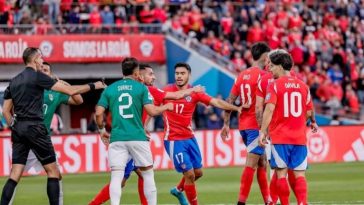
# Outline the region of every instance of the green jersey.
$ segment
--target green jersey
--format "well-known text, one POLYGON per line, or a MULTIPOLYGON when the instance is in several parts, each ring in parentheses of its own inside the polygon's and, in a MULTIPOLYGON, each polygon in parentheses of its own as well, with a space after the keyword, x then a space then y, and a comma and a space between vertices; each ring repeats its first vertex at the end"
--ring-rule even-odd
POLYGON ((49 133, 51 133, 50 131, 50 127, 52 120, 54 114, 57 108, 60 104, 67 104, 70 96, 56 91, 50 90, 45 90, 44 93, 44 102, 43 107, 44 119, 44 123, 49 133))
POLYGON ((98 102, 98 105, 103 107, 111 112, 112 122, 112 127, 110 141, 111 143, 117 141, 146 141, 147 139, 142 122, 142 114, 144 105, 153 103, 153 99, 148 90, 146 86, 141 83, 131 79, 125 78, 114 83, 107 87, 103 92, 98 102))

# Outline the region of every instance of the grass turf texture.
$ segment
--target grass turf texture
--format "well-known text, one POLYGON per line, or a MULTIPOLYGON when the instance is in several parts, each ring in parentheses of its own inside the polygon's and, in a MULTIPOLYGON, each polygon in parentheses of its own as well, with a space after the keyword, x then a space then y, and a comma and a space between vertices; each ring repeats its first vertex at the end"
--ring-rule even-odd
MULTIPOLYGON (((310 204, 364 204, 364 163, 359 162, 353 163, 327 164, 317 164, 311 165, 307 173, 309 188, 309 200, 310 204)), ((242 167, 235 167, 233 168, 218 168, 204 169, 204 176, 197 183, 198 196, 200 204, 236 204, 239 187, 240 178, 242 167)), ((104 185, 109 182, 109 173, 101 173, 99 174, 72 174, 63 176, 64 196, 64 205, 86 205, 104 185)), ((17 193, 14 204, 31 205, 42 205, 48 204, 46 192, 46 176, 33 176, 31 177, 24 177, 17 188, 17 193)), ((172 170, 165 171, 156 171, 155 174, 158 192, 158 204, 177 204, 177 200, 169 194, 169 190, 179 182, 181 175, 172 170)), ((137 176, 132 174, 123 192, 122 204, 139 204, 137 189, 137 176)), ((247 204, 262 204, 262 198, 255 178, 253 184, 247 204)), ((6 178, 0 178, 1 187, 5 184, 6 178)), ((291 191, 291 202, 295 202, 293 194, 291 191)))

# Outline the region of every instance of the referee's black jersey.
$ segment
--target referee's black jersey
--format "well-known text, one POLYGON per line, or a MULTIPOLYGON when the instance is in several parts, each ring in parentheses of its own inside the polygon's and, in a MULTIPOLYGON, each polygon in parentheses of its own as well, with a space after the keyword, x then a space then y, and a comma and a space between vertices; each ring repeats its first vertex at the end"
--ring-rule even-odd
POLYGON ((16 119, 22 120, 43 121, 43 95, 45 89, 50 89, 57 82, 45 74, 39 71, 39 73, 30 67, 26 67, 25 70, 20 73, 10 81, 10 83, 4 93, 4 99, 12 99, 14 106, 14 112, 16 115, 16 119))

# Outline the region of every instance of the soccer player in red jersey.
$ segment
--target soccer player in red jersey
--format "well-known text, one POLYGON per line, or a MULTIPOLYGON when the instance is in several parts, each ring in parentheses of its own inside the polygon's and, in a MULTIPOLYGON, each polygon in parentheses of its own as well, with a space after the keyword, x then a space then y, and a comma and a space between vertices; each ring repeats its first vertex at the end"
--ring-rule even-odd
MULTIPOLYGON (((259 128, 255 114, 255 108, 256 92, 259 80, 265 72, 263 70, 266 63, 266 57, 270 49, 266 43, 257 43, 252 46, 251 51, 254 62, 252 67, 242 71, 236 79, 234 84, 231 90, 230 95, 227 101, 231 103, 235 102, 235 101, 239 95, 241 100, 240 100, 242 104, 249 104, 248 108, 242 110, 239 119, 239 127, 240 133, 247 148, 247 156, 246 165, 242 174, 241 177, 240 189, 238 201, 238 205, 245 204, 248 197, 253 180, 255 170, 257 170, 257 177, 261 192, 265 203, 269 203, 270 200, 268 183, 266 169, 266 159, 264 149, 258 145, 259 128)), ((224 126, 221 133, 222 139, 227 139, 229 131, 230 117, 230 113, 225 113, 224 126)))
MULTIPOLYGON (((275 82, 274 81, 273 74, 269 71, 259 80, 258 84, 258 88, 256 94, 256 103, 255 108, 256 114, 256 118, 258 122, 259 127, 261 127, 262 120, 264 107, 264 99, 266 95, 266 91, 269 83, 275 82)), ((272 204, 276 204, 278 199, 277 189, 276 185, 277 177, 277 175, 275 171, 271 179, 270 187, 270 194, 272 202, 272 204)), ((295 194, 294 186, 295 180, 293 170, 289 169, 288 172, 288 180, 291 187, 295 194)), ((269 51, 268 58, 268 62, 270 61, 270 57, 275 55, 279 53, 286 53, 288 52, 282 49, 277 49, 270 52, 269 51)), ((315 121, 314 112, 312 112, 311 119, 311 124, 313 132, 317 131, 318 127, 315 121)), ((268 142, 269 142, 266 146, 266 152, 268 161, 270 161, 271 157, 271 148, 269 140, 268 142)), ((292 69, 290 72, 290 76, 295 77, 295 73, 292 69)))
MULTIPOLYGON (((144 83, 147 87, 154 100, 153 103, 158 106, 163 102, 163 99, 179 99, 189 95, 193 92, 200 92, 204 91, 204 88, 200 86, 196 86, 192 88, 175 92, 166 92, 157 88, 153 85, 156 78, 154 74, 153 70, 151 66, 147 64, 139 64, 140 76, 140 81, 144 83)), ((133 160, 131 159, 126 166, 125 171, 124 177, 121 186, 124 187, 128 178, 129 178, 132 171, 136 173, 138 177, 138 190, 140 202, 143 205, 147 205, 147 201, 144 195, 143 188, 143 179, 140 170, 134 166, 133 160)), ((110 184, 106 184, 89 204, 90 205, 100 205, 104 203, 110 199, 109 188, 110 184)), ((143 111, 142 121, 145 127, 146 126, 148 117, 147 112, 143 111)))
MULTIPOLYGON (((172 102, 174 105, 174 110, 164 114, 165 140, 164 142, 166 151, 170 157, 177 172, 183 173, 183 178, 177 186, 171 190, 171 193, 179 199, 179 196, 185 191, 188 200, 191 205, 197 205, 198 203, 195 181, 202 176, 202 159, 200 151, 192 129, 192 117, 197 104, 200 102, 206 105, 211 105, 226 110, 231 110, 240 112, 242 109, 217 98, 213 98, 202 92, 200 93, 194 93, 184 98, 177 100, 164 100, 164 103, 172 102)), ((191 69, 189 65, 185 63, 177 63, 175 66, 175 84, 169 85, 163 90, 170 92, 175 92, 175 91, 188 89, 191 86, 188 84, 191 71, 191 69)))
POLYGON ((290 76, 289 72, 292 67, 293 63, 291 56, 287 53, 278 53, 270 55, 270 70, 276 80, 268 85, 265 101, 265 105, 259 139, 259 145, 265 147, 269 125, 269 134, 272 141, 272 153, 271 166, 276 168, 277 176, 277 181, 276 183, 278 195, 282 205, 289 204, 289 189, 286 177, 288 169, 294 170, 295 179, 294 188, 297 195, 298 204, 307 205, 307 184, 305 176, 305 171, 307 167, 306 125, 306 117, 312 115, 312 107, 311 98, 308 86, 300 80, 294 77, 290 76))

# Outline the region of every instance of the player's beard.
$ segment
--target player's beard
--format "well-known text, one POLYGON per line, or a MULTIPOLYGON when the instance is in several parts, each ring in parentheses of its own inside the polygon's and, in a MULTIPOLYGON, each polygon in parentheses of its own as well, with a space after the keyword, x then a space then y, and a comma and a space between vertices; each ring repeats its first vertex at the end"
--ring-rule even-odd
POLYGON ((180 84, 177 80, 176 82, 176 85, 181 88, 183 87, 188 83, 188 79, 184 80, 183 79, 181 83, 180 84))

